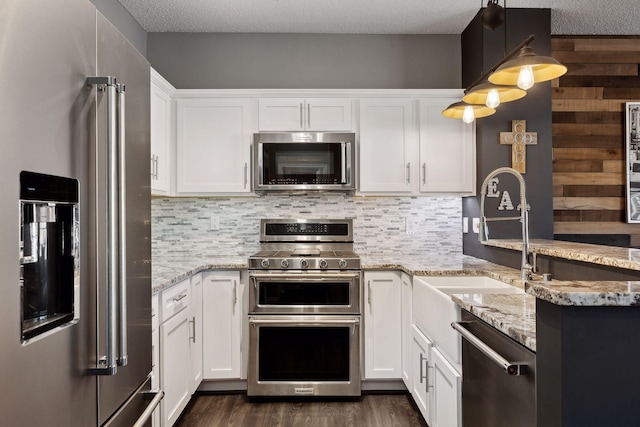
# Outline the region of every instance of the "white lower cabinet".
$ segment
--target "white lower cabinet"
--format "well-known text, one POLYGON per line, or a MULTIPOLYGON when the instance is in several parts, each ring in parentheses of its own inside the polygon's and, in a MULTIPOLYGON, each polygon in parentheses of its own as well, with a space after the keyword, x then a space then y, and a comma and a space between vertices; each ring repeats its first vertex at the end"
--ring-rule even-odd
POLYGON ((165 396, 161 403, 162 423, 164 427, 171 427, 178 418, 190 399, 191 391, 190 338, 190 311, 188 306, 160 325, 160 377, 161 388, 165 391, 165 396))
POLYGON ((432 348, 433 376, 433 403, 432 422, 431 427, 459 427, 462 425, 461 418, 461 382, 462 376, 443 356, 436 348, 432 348))
POLYGON ((241 354, 242 332, 243 310, 242 298, 244 286, 240 283, 240 271, 213 271, 203 273, 203 353, 204 379, 241 379, 241 354))
MULTIPOLYGON (((159 295, 155 293, 152 297, 152 364, 151 387, 152 390, 160 389, 160 368, 159 364, 160 354, 159 355, 160 349, 159 344, 160 340, 159 323, 159 302, 158 304, 159 295)), ((152 427, 161 427, 161 410, 159 405, 152 415, 152 427)))
MULTIPOLYGON (((456 335, 447 333, 451 330, 449 313, 438 310, 439 305, 435 304, 437 295, 429 292, 429 287, 424 278, 414 277, 412 291, 412 321, 413 341, 412 356, 414 360, 412 367, 412 376, 414 383, 412 389, 412 395, 418 407, 422 410, 423 406, 427 408, 423 415, 430 427, 462 427, 461 409, 462 405, 461 383, 462 379, 460 362, 459 358, 444 350, 451 347, 448 337, 452 335, 458 339, 456 335), (428 393, 432 396, 426 399, 427 405, 422 405, 424 389, 414 384, 421 375, 415 371, 421 368, 420 362, 416 360, 418 352, 424 352, 428 361, 427 375, 428 393), (431 347, 428 352, 425 346, 431 347)), ((445 296, 449 301, 451 297, 445 296)))
POLYGON ((190 389, 192 395, 195 392, 202 381, 203 377, 203 338, 202 334, 203 314, 203 297, 202 272, 191 277, 191 315, 190 324, 191 328, 189 341, 190 347, 191 364, 190 389))
POLYGON ((158 355, 158 364, 154 360, 154 365, 159 367, 158 371, 154 373, 153 378, 159 378, 159 386, 166 393, 160 405, 160 420, 153 422, 160 426, 171 427, 179 417, 202 380, 202 274, 197 274, 164 290, 155 297, 159 303, 159 317, 160 321, 158 337, 159 341, 153 343, 158 355))
POLYGON ((431 357, 432 345, 431 340, 430 342, 415 325, 411 327, 411 355, 410 359, 411 385, 409 389, 414 400, 417 406, 428 425, 432 426, 432 419, 433 381, 431 357))
POLYGON ((401 280, 398 272, 364 272, 364 279, 365 286, 364 305, 365 354, 365 379, 400 379, 402 375, 401 370, 401 323, 401 280))
POLYGON ((401 282, 402 286, 401 295, 401 328, 402 378, 404 383, 408 390, 411 390, 412 384, 411 372, 412 340, 412 281, 411 276, 403 272, 401 275, 401 282))

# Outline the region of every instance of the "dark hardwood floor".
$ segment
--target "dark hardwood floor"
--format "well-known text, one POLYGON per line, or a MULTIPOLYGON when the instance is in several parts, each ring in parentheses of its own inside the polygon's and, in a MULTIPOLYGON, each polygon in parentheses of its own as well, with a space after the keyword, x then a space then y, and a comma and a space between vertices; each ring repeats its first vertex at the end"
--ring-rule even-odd
POLYGON ((228 427, 232 426, 253 427, 377 427, 427 427, 407 394, 367 394, 358 399, 337 401, 328 399, 310 400, 261 400, 249 399, 245 394, 197 394, 176 424, 177 427, 228 427))

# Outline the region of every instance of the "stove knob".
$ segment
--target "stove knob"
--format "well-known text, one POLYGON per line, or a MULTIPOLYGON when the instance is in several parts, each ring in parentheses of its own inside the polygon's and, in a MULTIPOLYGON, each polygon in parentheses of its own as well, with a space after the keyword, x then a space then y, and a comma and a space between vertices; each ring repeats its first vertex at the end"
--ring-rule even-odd
POLYGON ((339 267, 342 268, 346 268, 347 266, 347 261, 343 259, 340 259, 339 262, 339 267))
POLYGON ((321 259, 320 258, 319 263, 320 268, 326 268, 328 264, 326 260, 325 259, 321 259))
POLYGON ((301 269, 302 268, 308 268, 309 264, 309 261, 306 259, 302 259, 300 262, 301 269))
POLYGON ((280 264, 282 268, 287 268, 289 265, 289 261, 287 259, 283 259, 280 264))
POLYGON ((265 259, 261 261, 261 264, 263 268, 268 268, 270 264, 268 259, 265 259))

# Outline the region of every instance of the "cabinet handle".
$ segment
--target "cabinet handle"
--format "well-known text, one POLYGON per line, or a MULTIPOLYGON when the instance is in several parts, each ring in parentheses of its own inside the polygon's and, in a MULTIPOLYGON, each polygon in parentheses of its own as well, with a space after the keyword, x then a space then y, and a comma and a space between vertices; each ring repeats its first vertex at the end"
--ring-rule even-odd
POLYGON ((244 186, 245 190, 247 188, 248 178, 247 174, 248 170, 248 166, 246 162, 244 164, 244 186))
POLYGON ((368 291, 368 302, 370 309, 370 313, 372 310, 372 305, 371 307, 372 301, 372 294, 371 290, 370 279, 367 283, 368 291))
POLYGON ((423 163, 422 167, 423 173, 423 184, 426 184, 426 163, 427 162, 423 163))
POLYGON ((299 104, 300 122, 300 129, 304 129, 303 114, 303 103, 301 103, 299 104))
POLYGON ((175 302, 178 302, 185 298, 188 295, 185 293, 183 294, 181 294, 176 297, 173 298, 174 303, 175 302))
POLYGON ((406 183, 409 184, 410 184, 410 163, 409 161, 406 165, 406 183))
POLYGON ((191 323, 192 327, 192 337, 190 337, 193 343, 197 342, 196 341, 196 323, 195 316, 193 316, 191 321, 188 322, 191 323))
POLYGON ((150 165, 151 171, 151 177, 152 179, 156 179, 155 174, 155 155, 152 154, 151 157, 151 161, 150 165))
POLYGON ((424 372, 423 365, 424 367, 424 362, 427 362, 428 360, 421 352, 420 355, 420 381, 421 385, 423 383, 423 379, 426 380, 427 388, 428 386, 428 366, 426 371, 426 375, 422 372, 424 372))
POLYGON ((231 312, 235 313, 235 309, 237 302, 237 280, 234 279, 233 298, 232 297, 233 311, 231 312))
POLYGON ((311 128, 310 119, 310 104, 307 104, 307 125, 308 129, 311 128))

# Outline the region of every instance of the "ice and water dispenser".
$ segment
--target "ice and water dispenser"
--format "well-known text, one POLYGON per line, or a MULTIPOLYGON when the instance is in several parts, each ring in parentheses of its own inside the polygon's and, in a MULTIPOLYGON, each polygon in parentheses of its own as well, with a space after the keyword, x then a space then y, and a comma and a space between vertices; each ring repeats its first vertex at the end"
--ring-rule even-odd
POLYGON ((21 328, 21 339, 25 342, 64 325, 77 321, 79 317, 78 297, 79 293, 79 203, 78 180, 23 171, 20 175, 20 277, 22 317, 21 328))

